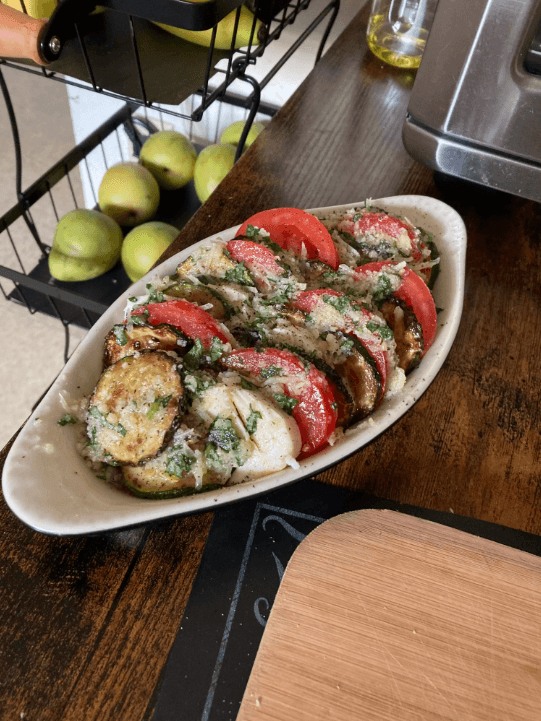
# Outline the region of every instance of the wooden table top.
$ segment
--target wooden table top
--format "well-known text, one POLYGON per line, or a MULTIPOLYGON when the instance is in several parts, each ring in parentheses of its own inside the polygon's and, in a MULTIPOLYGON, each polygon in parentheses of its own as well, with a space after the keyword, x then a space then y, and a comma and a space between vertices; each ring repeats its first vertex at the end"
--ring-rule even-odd
MULTIPOLYGON (((322 481, 405 503, 469 516, 541 535, 540 435, 541 323, 540 274, 541 207, 533 202, 434 178, 433 173, 410 158, 402 145, 401 131, 414 74, 385 66, 371 55, 365 43, 366 16, 361 12, 202 208, 193 216, 169 251, 170 255, 209 235, 239 223, 260 209, 282 206, 316 207, 403 194, 422 194, 440 199, 457 209, 467 225, 468 243, 464 312, 457 338, 441 372, 416 405, 389 430, 354 456, 317 477, 322 481)), ((1 499, 0 590, 2 621, 0 632, 0 705, 7 719, 149 719, 154 690, 181 620, 213 516, 206 513, 134 530, 94 537, 52 538, 33 532, 12 515, 1 499)), ((3 464, 9 445, 0 457, 3 464)))

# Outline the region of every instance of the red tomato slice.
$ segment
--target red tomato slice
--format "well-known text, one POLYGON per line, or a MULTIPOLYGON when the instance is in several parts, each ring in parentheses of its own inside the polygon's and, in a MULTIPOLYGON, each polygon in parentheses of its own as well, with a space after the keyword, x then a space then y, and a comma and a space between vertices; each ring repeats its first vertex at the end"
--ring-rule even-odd
POLYGON ((320 220, 306 211, 295 208, 278 208, 257 213, 244 222, 236 235, 246 235, 246 230, 249 225, 264 229, 270 234, 270 239, 281 247, 290 250, 298 255, 302 255, 302 249, 304 244, 309 259, 317 259, 337 270, 339 265, 338 253, 330 234, 320 220))
POLYGON ((260 350, 251 348, 235 350, 222 358, 222 362, 229 368, 237 370, 242 374, 248 374, 258 378, 275 376, 279 379, 281 375, 298 377, 299 385, 294 382, 284 382, 284 394, 298 401, 291 414, 299 427, 302 443, 302 450, 298 457, 300 459, 310 456, 326 446, 329 438, 335 429, 337 417, 335 398, 326 376, 311 364, 304 361, 290 351, 271 348, 260 350))
POLYGON ((361 217, 355 224, 357 231, 365 233, 374 232, 388 235, 394 238, 399 238, 403 231, 406 231, 411 242, 411 254, 414 260, 422 260, 422 255, 418 246, 419 241, 414 229, 400 219, 392 217, 385 213, 379 212, 368 212, 361 217))
MULTIPOLYGON (((431 346, 435 338, 437 327, 437 312, 431 293, 426 284, 418 275, 406 267, 402 276, 402 282, 395 295, 402 300, 414 313, 421 326, 423 333, 423 356, 431 346)), ((360 275, 379 271, 385 266, 398 265, 392 261, 380 261, 366 264, 357 268, 356 272, 360 275)))
MULTIPOLYGON (((372 339, 356 334, 362 344, 374 360, 376 364, 377 369, 381 376, 382 386, 382 398, 385 393, 387 377, 389 370, 389 361, 387 352, 382 346, 381 339, 374 333, 372 339)), ((321 296, 333 296, 337 297, 344 296, 344 294, 331 289, 316 289, 298 293, 292 302, 295 307, 307 313, 312 312, 318 302, 324 302, 321 296)), ((355 311, 365 317, 367 323, 375 315, 360 305, 354 309, 355 311)), ((343 315, 344 325, 340 330, 349 333, 354 333, 355 329, 351 323, 348 323, 348 317, 343 315)), ((375 320, 379 323, 379 317, 375 320)))
POLYGON ((343 295, 343 294, 332 289, 327 289, 321 288, 308 291, 299 292, 292 301, 294 306, 306 313, 310 313, 321 299, 321 296, 325 295, 330 296, 335 296, 335 297, 343 295))
POLYGON ((132 315, 141 315, 147 312, 147 322, 154 326, 165 323, 180 329, 187 336, 192 339, 199 339, 204 348, 210 348, 214 337, 225 343, 231 342, 221 325, 205 310, 183 299, 180 299, 145 305, 134 310, 132 315))
POLYGON ((237 262, 244 262, 246 267, 256 281, 266 286, 270 285, 268 278, 280 276, 286 272, 284 268, 277 263, 275 256, 271 249, 263 245, 248 240, 236 239, 227 242, 227 248, 233 260, 237 262))

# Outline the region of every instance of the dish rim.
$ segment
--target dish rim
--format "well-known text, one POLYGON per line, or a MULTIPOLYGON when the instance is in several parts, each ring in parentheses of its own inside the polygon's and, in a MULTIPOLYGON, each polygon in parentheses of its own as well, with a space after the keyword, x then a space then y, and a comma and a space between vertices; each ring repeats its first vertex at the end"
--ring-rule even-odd
MULTIPOLYGON (((51 458, 57 454, 53 441, 68 449, 66 439, 72 437, 71 447, 76 445, 73 427, 59 428, 57 421, 63 414, 58 397, 81 374, 83 363, 95 362, 103 346, 103 339, 111 326, 121 318, 128 298, 143 293, 146 285, 152 278, 173 273, 175 267, 199 246, 212 240, 233 238, 240 225, 236 225, 199 241, 164 261, 125 291, 98 320, 80 344, 58 377, 29 418, 16 439, 6 459, 2 476, 2 486, 6 502, 15 515, 34 530, 48 535, 76 536, 118 531, 212 509, 222 505, 257 496, 324 471, 359 451, 403 416, 419 399, 436 377, 452 346, 460 323, 463 303, 465 276, 466 229, 460 215, 443 201, 420 195, 402 195, 369 200, 373 205, 402 215, 425 216, 436 225, 446 218, 443 235, 435 238, 442 244, 442 270, 436 283, 435 296, 447 295, 449 301, 438 319, 439 331, 434 342, 418 368, 408 375, 406 384, 397 396, 387 399, 375 413, 346 431, 344 438, 336 444, 301 462, 299 470, 290 468, 253 481, 174 499, 154 500, 137 498, 112 488, 96 478, 79 454, 80 467, 84 467, 85 486, 77 487, 78 502, 74 509, 89 510, 85 502, 93 501, 92 517, 83 518, 77 513, 69 517, 63 511, 62 498, 72 507, 74 498, 69 494, 74 482, 64 483, 65 469, 51 471, 51 458), (29 482, 24 474, 32 473, 32 448, 35 456, 34 483, 40 483, 39 469, 47 468, 48 478, 45 490, 29 482), (112 499, 111 491, 125 500, 129 510, 122 510, 119 498, 112 499), (33 490, 39 491, 38 498, 26 495, 33 490), (116 512, 106 502, 108 497, 116 512)), ((364 201, 307 209, 318 217, 364 205, 364 201)), ((97 368, 87 383, 91 392, 101 372, 97 368)), ((73 447, 67 457, 73 458, 73 447)), ((414 218, 415 225, 424 225, 414 218)))

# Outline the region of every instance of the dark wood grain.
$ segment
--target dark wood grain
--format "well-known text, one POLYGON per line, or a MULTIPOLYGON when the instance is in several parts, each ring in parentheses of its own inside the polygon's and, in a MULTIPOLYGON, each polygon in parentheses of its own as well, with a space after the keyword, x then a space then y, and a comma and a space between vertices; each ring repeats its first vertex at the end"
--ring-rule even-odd
MULTIPOLYGON (((400 194, 422 194, 439 198, 454 207, 464 218, 468 232, 466 292, 462 322, 453 349, 435 381, 412 410, 369 446, 319 477, 325 482, 432 509, 454 512, 541 534, 541 496, 539 484, 541 343, 540 337, 541 207, 535 203, 439 179, 410 158, 401 144, 401 129, 414 75, 384 66, 368 52, 364 38, 366 16, 361 13, 189 223, 168 251, 168 256, 211 234, 238 224, 260 209, 282 206, 316 207, 400 194)), ((10 513, 2 498, 0 505, 0 598, 2 621, 0 644, 0 718, 100 720, 149 718, 154 689, 181 620, 212 518, 207 513, 151 527, 87 538, 49 538, 31 531, 10 513)))

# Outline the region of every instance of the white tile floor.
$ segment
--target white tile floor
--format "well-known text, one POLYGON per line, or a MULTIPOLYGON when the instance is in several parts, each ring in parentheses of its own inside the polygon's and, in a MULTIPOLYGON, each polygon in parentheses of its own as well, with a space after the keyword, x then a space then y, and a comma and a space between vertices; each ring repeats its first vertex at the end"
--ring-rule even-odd
MULTIPOLYGON (((0 449, 6 443, 29 415, 34 405, 63 367, 65 332, 59 320, 40 314, 31 315, 26 308, 6 300, 0 295, 3 334, 1 363, 2 377, 0 396, 0 449)), ((3 67, 3 72, 11 94, 19 129, 23 151, 23 189, 47 170, 75 145, 66 88, 63 84, 16 70, 3 67)), ((14 151, 6 108, 0 95, 0 125, 3 141, 0 145, 0 173, 2 192, 0 196, 0 217, 16 203, 14 151)), ((310 70, 314 55, 313 40, 289 62, 287 75, 282 71, 279 92, 284 93, 284 83, 290 85, 286 94, 290 94, 310 70), (307 63, 306 54, 311 60, 307 63)), ((49 198, 33 207, 33 216, 43 238, 52 238, 56 220, 49 198)), ((341 9, 330 40, 333 41, 361 6, 360 0, 342 0, 341 9)), ((54 191, 56 210, 59 216, 74 206, 68 184, 60 185, 54 191)), ((28 246, 28 234, 24 228, 24 240, 19 241, 17 226, 12 227, 17 247, 23 242, 22 256, 32 269, 32 257, 38 253, 32 241, 28 246)), ((3 233, 0 237, 0 263, 13 267, 7 256, 12 252, 3 233)), ((71 352, 84 336, 86 331, 70 326, 71 352)), ((73 177, 76 196, 83 197, 76 173, 73 177)), ((7 281, 0 279, 4 292, 9 293, 13 286, 7 281)), ((315 0, 314 6, 321 5, 325 0, 315 0)))

